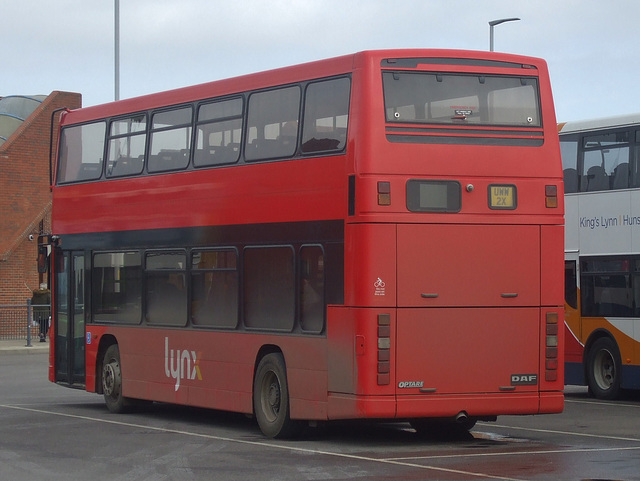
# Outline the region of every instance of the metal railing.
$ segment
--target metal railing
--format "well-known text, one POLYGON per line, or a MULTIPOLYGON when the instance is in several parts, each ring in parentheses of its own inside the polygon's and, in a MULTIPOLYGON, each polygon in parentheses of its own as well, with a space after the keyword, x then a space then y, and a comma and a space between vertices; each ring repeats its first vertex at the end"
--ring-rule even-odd
POLYGON ((0 340, 26 340, 29 346, 33 339, 45 341, 48 334, 50 323, 50 304, 40 305, 31 304, 31 299, 27 299, 26 303, 22 305, 0 305, 0 340))

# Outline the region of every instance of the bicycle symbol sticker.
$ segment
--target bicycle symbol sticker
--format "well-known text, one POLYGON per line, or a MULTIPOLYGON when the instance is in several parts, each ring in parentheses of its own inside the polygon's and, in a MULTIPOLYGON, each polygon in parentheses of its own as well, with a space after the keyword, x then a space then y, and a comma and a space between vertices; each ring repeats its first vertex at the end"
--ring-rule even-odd
POLYGON ((385 294, 385 288, 386 284, 385 283, 381 278, 377 278, 377 279, 374 283, 375 292, 374 293, 375 296, 384 296, 385 294))

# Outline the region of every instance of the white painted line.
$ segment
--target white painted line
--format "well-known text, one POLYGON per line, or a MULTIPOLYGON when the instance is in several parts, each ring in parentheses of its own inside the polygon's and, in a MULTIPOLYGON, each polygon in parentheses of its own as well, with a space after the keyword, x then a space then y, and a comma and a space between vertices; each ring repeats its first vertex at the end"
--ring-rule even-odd
POLYGON ((640 403, 634 404, 622 403, 618 401, 609 401, 587 400, 581 400, 567 399, 565 396, 565 403, 580 404, 587 404, 604 406, 615 407, 623 407, 640 408, 640 403))
POLYGON ((387 458, 390 460, 428 460, 435 459, 458 458, 487 457, 522 455, 553 454, 578 453, 604 452, 617 451, 621 451, 640 450, 640 446, 634 446, 630 447, 595 448, 558 449, 554 450, 530 450, 503 452, 488 453, 486 452, 480 453, 443 455, 423 456, 392 458, 387 458))
POLYGON ((79 415, 61 413, 42 409, 30 408, 22 406, 0 404, 0 408, 25 411, 58 416, 88 421, 160 432, 207 439, 211 440, 269 448, 318 455, 349 459, 366 462, 399 466, 401 467, 449 473, 488 479, 492 479, 508 481, 524 481, 520 479, 493 475, 485 473, 474 472, 413 463, 400 460, 388 459, 378 459, 370 457, 334 452, 289 446, 260 441, 252 441, 186 431, 151 426, 79 415))
POLYGON ((602 435, 569 431, 564 431, 545 429, 510 426, 491 423, 485 425, 488 427, 494 427, 522 431, 555 434, 589 438, 600 439, 623 441, 629 442, 640 443, 640 438, 632 438, 617 436, 602 435))

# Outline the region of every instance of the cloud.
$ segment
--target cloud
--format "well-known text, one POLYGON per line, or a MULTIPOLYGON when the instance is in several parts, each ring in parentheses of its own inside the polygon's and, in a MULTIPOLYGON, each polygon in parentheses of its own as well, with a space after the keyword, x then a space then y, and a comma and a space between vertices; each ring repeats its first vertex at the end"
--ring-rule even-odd
MULTIPOLYGON (((640 16, 640 2, 588 0, 400 0, 225 0, 120 0, 120 90, 123 98, 369 49, 422 47, 488 50, 489 20, 519 16, 522 20, 495 27, 495 50, 546 58, 550 68, 558 117, 567 120, 640 111, 634 79, 640 74, 640 60, 631 53, 640 38, 635 23, 640 16)), ((0 96, 19 93, 46 94, 56 89, 81 92, 86 106, 114 99, 114 0, 57 0, 53 2, 23 0, 2 6, 3 48, 0 96)))

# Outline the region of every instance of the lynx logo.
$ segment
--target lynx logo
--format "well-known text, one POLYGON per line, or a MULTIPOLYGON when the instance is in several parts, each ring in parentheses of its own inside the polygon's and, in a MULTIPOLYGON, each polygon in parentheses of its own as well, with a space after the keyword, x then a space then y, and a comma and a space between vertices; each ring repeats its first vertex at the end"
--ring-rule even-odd
POLYGON ((199 353, 193 351, 173 349, 169 350, 169 342, 168 337, 165 337, 165 353, 164 357, 165 363, 165 376, 175 379, 175 391, 178 391, 182 379, 195 380, 195 379, 202 380, 199 364, 199 353))
POLYGON ((522 385, 537 385, 537 374, 511 374, 511 386, 522 385))

